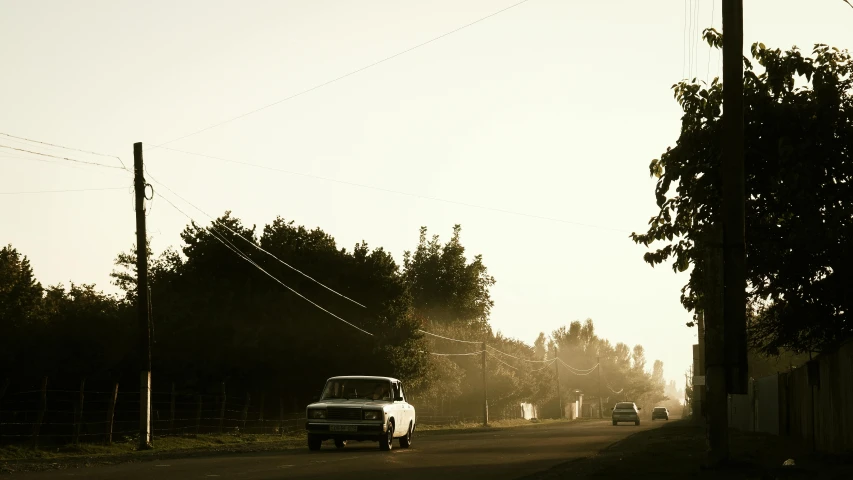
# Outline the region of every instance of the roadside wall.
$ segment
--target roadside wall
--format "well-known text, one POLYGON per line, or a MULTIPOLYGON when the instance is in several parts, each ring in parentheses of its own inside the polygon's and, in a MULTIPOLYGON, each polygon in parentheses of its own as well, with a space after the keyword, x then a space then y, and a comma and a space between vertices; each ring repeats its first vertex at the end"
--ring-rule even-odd
POLYGON ((814 444, 815 448, 821 451, 837 453, 853 451, 853 341, 849 341, 834 352, 822 354, 802 367, 794 368, 789 372, 768 376, 753 380, 747 395, 729 395, 729 421, 732 428, 744 431, 753 431, 794 436, 814 444))

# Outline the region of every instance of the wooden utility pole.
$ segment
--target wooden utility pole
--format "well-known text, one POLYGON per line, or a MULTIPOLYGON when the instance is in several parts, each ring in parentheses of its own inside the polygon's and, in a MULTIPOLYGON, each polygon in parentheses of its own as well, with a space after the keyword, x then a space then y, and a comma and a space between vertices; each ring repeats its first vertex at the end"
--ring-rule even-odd
MULTIPOLYGON (((727 461, 729 452, 728 431, 728 397, 726 384, 725 327, 724 323, 722 245, 722 231, 718 225, 711 225, 712 231, 705 243, 705 264, 706 282, 703 294, 704 299, 705 341, 706 350, 705 357, 705 396, 707 400, 705 412, 708 423, 709 462, 711 466, 719 466, 727 461)), ((696 411, 695 402, 697 398, 695 384, 694 386, 694 414, 696 411)))
POLYGON ((723 241, 724 289, 725 357, 727 369, 727 393, 746 394, 748 389, 746 322, 745 186, 744 145, 743 60, 743 0, 723 0, 723 105, 722 124, 723 132, 722 149, 723 241))
POLYGON ((488 405, 487 388, 487 384, 486 380, 487 376, 486 369, 487 366, 486 361, 486 345, 485 340, 482 344, 482 354, 483 388, 483 425, 488 427, 489 414, 488 405))
POLYGON ((139 449, 148 449, 150 445, 151 407, 150 399, 151 383, 150 321, 148 295, 148 269, 146 223, 145 208, 144 204, 146 183, 144 178, 142 142, 136 142, 134 146, 134 177, 136 229, 137 263, 137 306, 139 345, 140 394, 139 449))
POLYGON ((558 403, 559 413, 557 418, 562 419, 564 413, 562 404, 562 400, 560 392, 560 383, 559 366, 558 351, 555 343, 554 354, 555 352, 555 361, 556 383, 558 403))
POLYGON ((597 356, 598 376, 598 392, 599 414, 599 419, 603 418, 602 402, 601 391, 601 375, 600 356, 597 356))

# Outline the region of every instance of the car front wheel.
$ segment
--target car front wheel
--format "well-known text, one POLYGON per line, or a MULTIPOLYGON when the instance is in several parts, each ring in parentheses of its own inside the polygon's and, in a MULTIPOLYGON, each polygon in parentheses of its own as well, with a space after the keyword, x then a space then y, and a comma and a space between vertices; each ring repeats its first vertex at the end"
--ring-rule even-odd
POLYGON ((380 441, 380 450, 384 451, 388 451, 392 450, 393 446, 393 437, 394 427, 393 423, 389 422, 387 426, 385 435, 380 441))

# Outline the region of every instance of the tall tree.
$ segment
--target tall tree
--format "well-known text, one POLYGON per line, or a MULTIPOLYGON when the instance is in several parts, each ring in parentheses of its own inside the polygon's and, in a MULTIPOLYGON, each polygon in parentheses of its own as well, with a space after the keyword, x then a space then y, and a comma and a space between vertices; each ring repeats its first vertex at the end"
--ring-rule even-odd
MULTIPOLYGON (((749 299, 754 312, 748 328, 752 344, 771 355, 785 348, 800 351, 828 348, 853 334, 853 316, 848 286, 853 283, 853 165, 850 159, 853 137, 853 63, 848 52, 817 43, 808 57, 795 47, 785 51, 753 43, 750 55, 764 71, 757 71, 750 60, 744 57, 744 98, 746 169, 746 238, 749 299)), ((652 266, 671 260, 675 271, 685 271, 693 264, 688 283, 682 289, 681 303, 689 310, 701 309, 703 241, 710 225, 718 221, 721 214, 720 153, 722 97, 722 85, 715 79, 709 86, 685 81, 672 86, 683 111, 681 133, 675 145, 650 163, 650 173, 658 178, 655 192, 659 212, 650 219, 647 233, 631 235, 634 241, 648 247, 655 241, 663 244, 643 257, 652 266)), ((705 37, 712 46, 721 47, 722 37, 715 30, 706 30, 705 37)))
POLYGON ((442 245, 437 234, 428 240, 426 227, 421 227, 418 246, 413 252, 407 250, 404 254, 404 277, 413 301, 413 305, 416 316, 423 321, 430 324, 449 325, 462 325, 483 332, 489 331, 488 322, 493 302, 490 295, 490 288, 496 281, 489 275, 481 255, 476 255, 470 263, 465 256, 465 249, 461 243, 461 225, 454 225, 451 240, 442 245))

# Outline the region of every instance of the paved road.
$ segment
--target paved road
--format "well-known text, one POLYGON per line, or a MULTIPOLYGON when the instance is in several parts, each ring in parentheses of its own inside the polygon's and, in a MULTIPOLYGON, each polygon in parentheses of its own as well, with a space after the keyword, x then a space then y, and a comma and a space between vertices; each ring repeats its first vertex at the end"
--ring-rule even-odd
POLYGON ((314 479, 345 478, 349 480, 388 478, 388 474, 401 474, 407 480, 424 480, 464 478, 468 480, 509 480, 544 470, 569 460, 592 455, 611 444, 635 432, 659 427, 664 422, 645 422, 639 427, 631 425, 612 426, 608 420, 536 426, 475 433, 446 433, 416 436, 412 448, 405 450, 397 448, 390 452, 381 452, 375 443, 354 443, 339 451, 325 442, 320 452, 301 450, 218 456, 214 457, 152 461, 90 468, 16 475, 10 477, 26 479, 69 478, 147 480, 230 478, 257 480, 266 479, 314 479))

